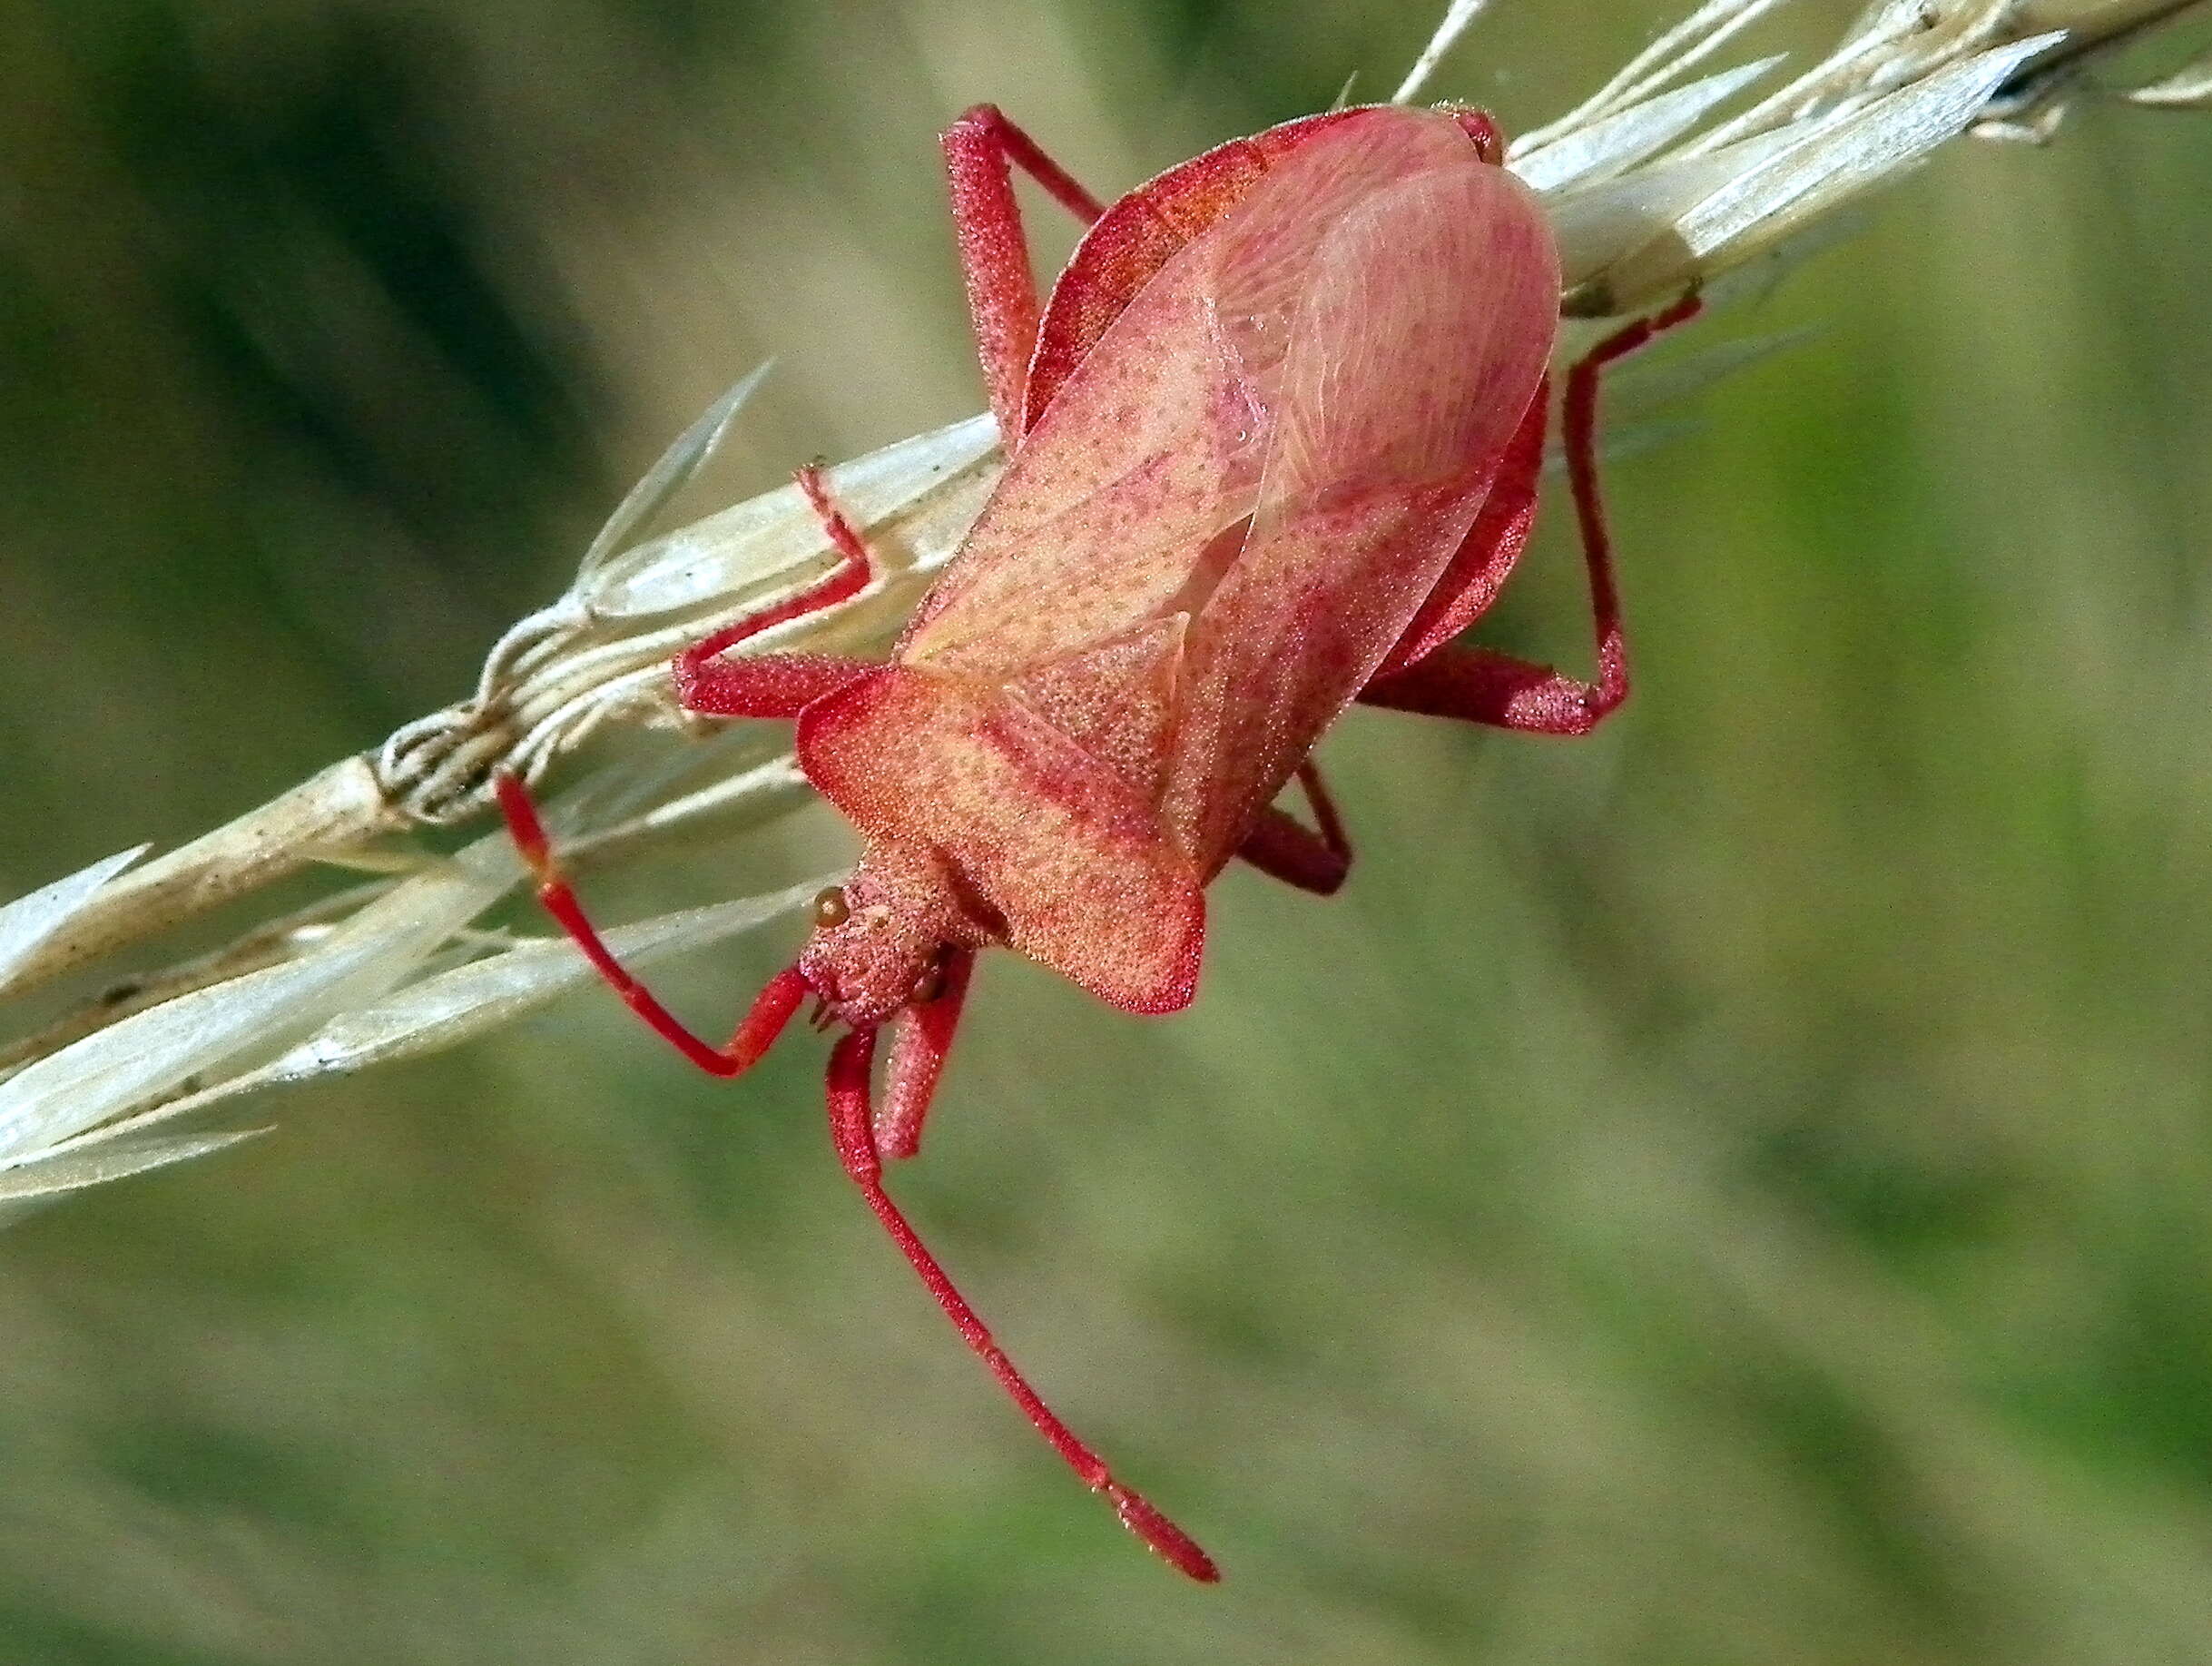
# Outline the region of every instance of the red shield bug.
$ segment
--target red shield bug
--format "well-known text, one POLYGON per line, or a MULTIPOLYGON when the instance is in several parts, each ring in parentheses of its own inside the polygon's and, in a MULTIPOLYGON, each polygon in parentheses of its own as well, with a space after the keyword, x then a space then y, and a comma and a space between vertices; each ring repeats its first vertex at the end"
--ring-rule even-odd
POLYGON ((1696 309, 1694 298, 1610 338, 1570 372, 1563 406, 1565 447, 1593 596, 1598 672, 1593 683, 1451 641, 1489 606, 1525 545, 1535 506, 1560 285, 1554 240, 1535 196, 1508 172, 1489 118, 1464 108, 1362 107, 1302 119, 1210 152, 1102 206, 995 109, 984 106, 944 134, 955 220, 982 364, 1010 465, 967 539, 883 665, 806 653, 723 658, 728 648, 774 624, 852 597, 870 578, 870 551, 809 469, 799 477, 840 557, 832 574, 787 603, 739 620, 679 656, 673 672, 683 705, 703 715, 795 719, 801 766, 861 834, 864 855, 848 882, 817 899, 813 938, 719 1049, 694 1036, 612 958, 562 877, 520 782, 502 777, 498 795, 545 904, 642 1018, 704 1070, 734 1077, 762 1055, 810 994, 847 1032, 831 1050, 826 1097, 837 1157, 940 1306, 1044 1437, 1155 1551, 1195 1580, 1217 1578, 1212 1559, 1074 1436, 1017 1370, 883 1188, 882 1160, 915 1153, 978 949, 1008 945, 1126 1011, 1165 1014, 1194 998, 1209 882, 1234 858, 1321 894, 1342 884, 1352 853, 1308 753, 1352 700, 1544 734, 1585 733, 1626 696, 1625 656, 1591 456, 1598 369, 1696 309), (1090 228, 1041 307, 1010 180, 1018 164, 1090 228), (879 1029, 897 1020, 880 1106, 870 1087, 879 1029), (1312 811, 1312 829, 1273 804, 1294 776, 1312 811))

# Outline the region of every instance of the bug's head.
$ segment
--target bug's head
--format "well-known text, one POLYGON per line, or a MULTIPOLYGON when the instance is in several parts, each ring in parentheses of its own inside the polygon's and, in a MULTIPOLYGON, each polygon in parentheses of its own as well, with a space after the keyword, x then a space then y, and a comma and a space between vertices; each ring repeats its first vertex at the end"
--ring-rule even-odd
POLYGON ((959 911, 939 878, 926 870, 889 870, 865 861, 844 884, 823 891, 813 901, 814 932, 797 961, 801 973, 821 998, 829 1018, 856 1029, 871 1029, 903 1009, 933 1001, 945 991, 949 961, 956 944, 972 936, 961 931, 959 911))

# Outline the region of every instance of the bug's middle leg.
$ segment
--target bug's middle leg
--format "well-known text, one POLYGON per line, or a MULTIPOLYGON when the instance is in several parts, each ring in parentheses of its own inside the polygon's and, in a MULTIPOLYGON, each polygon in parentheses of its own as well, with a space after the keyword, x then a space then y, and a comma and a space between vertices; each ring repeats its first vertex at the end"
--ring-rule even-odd
POLYGON ((1309 760, 1300 765, 1297 777, 1313 813, 1316 827, 1311 830, 1285 812, 1269 805, 1237 851, 1238 856, 1283 882, 1322 896, 1332 895, 1345 882, 1352 859, 1352 849, 1332 800, 1322 782, 1316 766, 1309 760))
POLYGON ((1011 168, 1018 165, 1087 227, 1105 212, 1104 206, 1046 154, 1027 134, 993 105, 980 104, 963 114, 940 137, 949 177, 950 202, 973 326, 992 409, 1002 439, 1010 450, 1019 437, 1027 370, 1039 333, 1041 303, 1020 210, 1013 191, 1011 168))

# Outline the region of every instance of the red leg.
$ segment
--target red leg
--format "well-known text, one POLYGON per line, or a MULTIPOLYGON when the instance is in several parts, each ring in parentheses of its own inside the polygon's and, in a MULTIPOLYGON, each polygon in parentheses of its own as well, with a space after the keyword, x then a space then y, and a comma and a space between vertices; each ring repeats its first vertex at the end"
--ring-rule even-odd
MULTIPOLYGON (((1694 291, 1652 318, 1637 320, 1599 343, 1570 370, 1563 402, 1562 436, 1591 596, 1598 673, 1595 684, 1567 677, 1551 668, 1488 651, 1450 646, 1446 636, 1431 635, 1434 650, 1408 658, 1396 654, 1360 698, 1371 705, 1539 733, 1573 735, 1587 733, 1624 702, 1628 689, 1625 642, 1596 465, 1596 417, 1599 376, 1605 366, 1639 349, 1658 333, 1694 318, 1702 304, 1694 291)), ((1518 526, 1520 539, 1528 534, 1525 513, 1518 526)))
POLYGON ((1194 1580, 1212 1583, 1220 1577, 1215 1564, 1195 1543, 1138 1494, 1118 1483, 1100 1458, 1083 1444, 1038 1396, 975 1313, 883 1188, 880 1160, 870 1110, 870 1076, 875 1037, 872 1030, 850 1033, 836 1044, 829 1063, 827 1093, 832 1139, 842 1167, 948 1317, 1027 1417, 1089 1489, 1106 1493, 1122 1522, 1166 1561, 1194 1580))
POLYGON ((1532 530, 1548 418, 1548 380, 1540 385, 1501 460, 1488 500, 1446 570, 1371 682, 1382 680, 1434 653, 1470 626, 1492 604, 1519 559, 1532 530))
POLYGON ((1532 733, 1570 736, 1588 733, 1619 704, 1626 692, 1625 673, 1609 690, 1602 675, 1596 686, 1565 676, 1549 667, 1481 648, 1447 645, 1408 669, 1371 684, 1359 698, 1366 705, 1532 733))
POLYGON ((703 665, 687 665, 688 652, 676 664, 679 699, 684 709, 705 715, 722 717, 793 718, 809 705, 878 666, 872 662, 837 656, 805 653, 755 656, 703 665))
POLYGON ((951 208, 977 342, 991 404, 1003 441, 1010 452, 1019 437, 1025 380, 1037 339, 1041 306, 1019 208, 1014 194, 1010 169, 1017 163, 1086 226, 1098 218, 1105 209, 996 107, 984 104, 967 112, 946 131, 940 141, 949 176, 951 208))
POLYGON ((794 966, 769 981, 723 1048, 714 1048, 683 1025, 617 960, 586 916, 551 852, 548 840, 525 786, 516 776, 501 773, 494 785, 519 853, 536 878, 538 900, 575 941, 598 972, 647 1024, 699 1068, 718 1077, 735 1077, 752 1066, 771 1046, 793 1016, 811 987, 794 966))
POLYGON ((1334 894, 1347 877, 1353 853, 1337 811, 1311 760, 1301 765, 1297 775, 1319 828, 1311 831, 1288 814, 1270 805, 1240 846, 1237 854, 1267 873, 1294 886, 1325 896, 1334 894))
POLYGON ((851 599, 876 577, 876 567, 863 539, 830 498, 817 466, 799 469, 795 478, 838 552, 840 564, 821 580, 782 602, 737 620, 675 656, 672 667, 681 705, 689 710, 717 716, 793 717, 807 705, 871 667, 866 662, 815 654, 771 655, 723 663, 718 657, 732 646, 775 626, 851 599))
POLYGON ((906 1159, 917 1155, 923 1127, 959 1023, 975 958, 973 951, 950 951, 942 964, 942 987, 932 999, 909 1006, 901 1013, 887 1074, 884 1102, 874 1117, 874 1140, 879 1152, 888 1159, 906 1159))

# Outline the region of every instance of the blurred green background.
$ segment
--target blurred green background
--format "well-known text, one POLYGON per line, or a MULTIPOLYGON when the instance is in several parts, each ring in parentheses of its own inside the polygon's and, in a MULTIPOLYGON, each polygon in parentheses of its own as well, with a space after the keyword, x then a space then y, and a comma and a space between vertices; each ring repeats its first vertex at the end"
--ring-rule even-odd
MULTIPOLYGON (((84 1196, 12 1232, 0 1266, 0 1656, 28 1666, 320 1661, 838 1662, 2125 1663, 2212 1661, 2212 330, 2205 327, 2212 119, 2086 107, 2048 152, 1956 144, 1737 330, 1816 323, 1818 337, 1702 402, 1703 430, 1611 473, 1640 692, 1597 738, 1558 744, 1361 713, 1322 751, 1362 848, 1352 885, 1327 904, 1234 872, 1218 886, 1204 995, 1175 1021, 1126 1019, 1005 955, 985 971, 928 1154, 895 1183, 981 1307, 1061 1410, 1224 1561, 1229 1582, 1201 1592, 1150 1562, 1011 1415, 850 1195, 825 1148, 814 1042, 798 1039, 736 1089, 697 1079, 595 992, 494 1045, 261 1105, 282 1131, 205 1163, 84 1196)), ((0 13, 0 895, 143 839, 179 842, 464 691, 496 631, 546 598, 625 482, 719 389, 770 352, 780 365, 720 468, 726 498, 978 408, 932 135, 967 103, 997 99, 1094 186, 1116 191, 1220 138, 1394 84, 1432 21, 1422 0, 748 4, 702 0, 24 0, 0 13)), ((1578 98, 1675 13, 1654 0, 1503 0, 1434 84, 1525 128, 1578 98)), ((839 859, 841 825, 811 812, 772 843, 669 856, 593 892, 611 918, 762 888, 839 859)), ((1579 584, 1558 518, 1485 639, 1582 664, 1579 584)), ((703 1023, 735 1010, 796 941, 797 923, 664 981, 703 1023)), ((1780 44, 1816 47, 1844 14, 1813 6, 1780 44)))

